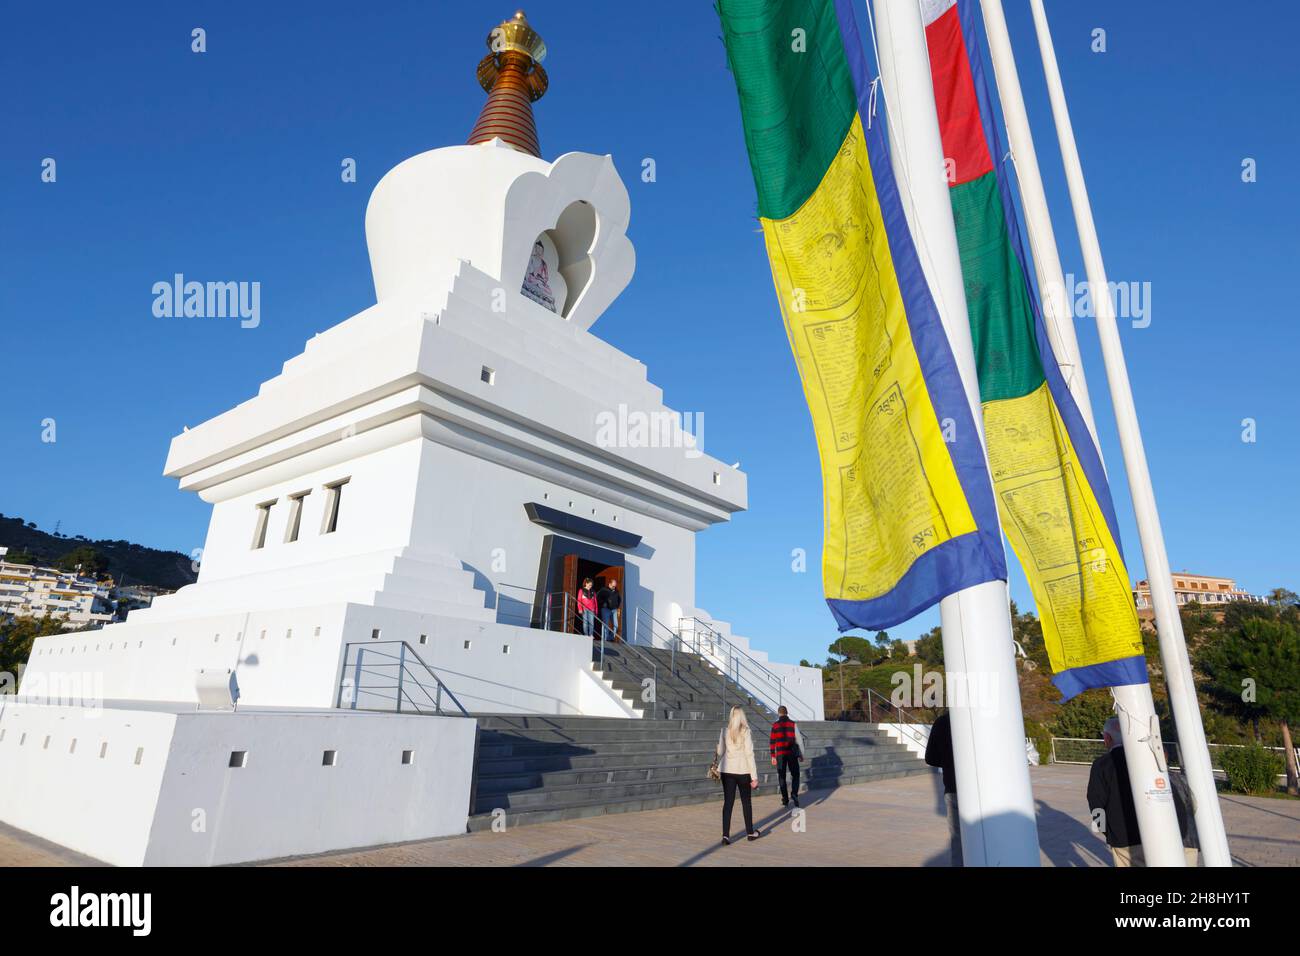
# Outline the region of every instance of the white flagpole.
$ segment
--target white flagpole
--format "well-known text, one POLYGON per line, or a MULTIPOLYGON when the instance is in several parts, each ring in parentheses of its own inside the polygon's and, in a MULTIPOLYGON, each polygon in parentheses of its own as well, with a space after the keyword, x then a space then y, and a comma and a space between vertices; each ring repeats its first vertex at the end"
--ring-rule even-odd
POLYGON ((1171 573, 1127 369, 1090 203, 1042 0, 1030 0, 1059 142, 1096 317, 1098 332, 1149 580, 1166 683, 1179 738, 1181 760, 1196 804, 1195 815, 1198 835, 1206 866, 1231 866, 1231 859, 1183 633, 1173 590, 1171 573))
MULTIPOLYGON (((997 580, 969 588, 942 600, 940 606, 964 861, 967 866, 1038 866, 1040 861, 1035 812, 1029 775, 1006 583, 997 580)), ((908 220, 962 378, 973 419, 983 448, 982 415, 965 296, 922 22, 917 0, 877 0, 878 60, 887 100, 894 163, 908 220)))
MULTIPOLYGON (((1044 311, 1045 325, 1058 365, 1100 453, 1093 413, 1065 288, 1060 260, 1001 0, 982 0, 982 8, 996 83, 1006 125, 1044 311)), ((1125 758, 1136 809, 1144 856, 1148 866, 1182 866, 1186 864, 1177 819, 1168 785, 1168 773, 1149 683, 1111 688, 1119 713, 1125 758), (1157 778, 1165 780, 1164 797, 1158 796, 1157 778)))

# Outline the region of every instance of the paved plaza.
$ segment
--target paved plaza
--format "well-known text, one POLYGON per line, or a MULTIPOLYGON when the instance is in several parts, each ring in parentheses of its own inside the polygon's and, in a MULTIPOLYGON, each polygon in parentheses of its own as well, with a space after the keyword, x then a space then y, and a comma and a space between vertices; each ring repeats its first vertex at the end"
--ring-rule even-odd
MULTIPOLYGON (((482 832, 457 837, 278 861, 276 865, 370 866, 947 866, 947 841, 941 790, 937 775, 921 775, 806 794, 806 831, 795 832, 775 793, 759 791, 754 812, 766 836, 755 842, 720 846, 720 803, 714 803, 514 828, 502 833, 482 832)), ((1085 792, 1087 767, 1056 765, 1032 770, 1043 864, 1054 866, 1105 866, 1110 858, 1103 841, 1089 831, 1085 792)), ((1223 795, 1222 808, 1235 861, 1242 866, 1300 866, 1300 801, 1223 795)), ((0 866, 95 865, 94 861, 0 825, 0 866)), ((738 807, 732 833, 744 833, 738 807)))

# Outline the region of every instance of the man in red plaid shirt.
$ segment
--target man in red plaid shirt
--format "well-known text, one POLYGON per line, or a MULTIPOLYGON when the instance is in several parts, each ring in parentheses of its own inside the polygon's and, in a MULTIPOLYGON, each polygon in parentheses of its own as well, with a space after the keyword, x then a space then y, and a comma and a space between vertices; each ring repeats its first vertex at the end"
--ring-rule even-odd
POLYGON ((777 768, 783 807, 788 805, 792 799, 795 807, 799 807, 799 763, 804 759, 799 744, 799 736, 795 722, 788 717, 788 709, 781 705, 778 709, 778 718, 771 728, 769 744, 772 765, 777 768), (790 775, 792 785, 791 790, 787 790, 786 777, 787 769, 790 775))

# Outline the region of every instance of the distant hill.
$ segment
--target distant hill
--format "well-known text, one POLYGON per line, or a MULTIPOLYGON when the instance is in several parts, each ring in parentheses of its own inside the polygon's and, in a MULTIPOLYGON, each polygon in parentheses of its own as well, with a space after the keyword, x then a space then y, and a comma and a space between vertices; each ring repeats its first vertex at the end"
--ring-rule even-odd
POLYGON ((160 550, 122 540, 90 540, 80 536, 57 536, 30 526, 20 517, 0 515, 0 546, 8 546, 10 559, 22 552, 29 552, 41 565, 54 565, 59 558, 78 548, 87 547, 94 549, 104 560, 107 572, 118 582, 130 585, 149 585, 170 590, 195 582, 197 576, 192 567, 190 556, 179 552, 160 550))

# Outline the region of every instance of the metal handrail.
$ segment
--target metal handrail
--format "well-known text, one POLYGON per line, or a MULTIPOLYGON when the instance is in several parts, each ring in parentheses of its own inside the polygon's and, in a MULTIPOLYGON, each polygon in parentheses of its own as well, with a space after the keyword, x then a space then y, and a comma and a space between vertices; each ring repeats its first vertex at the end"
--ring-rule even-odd
POLYGON ((411 688, 418 688, 433 707, 433 712, 439 715, 443 713, 442 699, 444 694, 464 717, 469 713, 448 686, 406 641, 389 640, 350 642, 346 644, 336 706, 344 708, 344 691, 349 670, 353 670, 353 681, 347 709, 358 710, 358 699, 362 691, 389 700, 388 685, 362 685, 362 675, 396 667, 395 684, 391 697, 395 702, 396 712, 401 713, 404 699, 417 713, 426 713, 411 692, 411 688), (407 664, 408 657, 413 658, 434 682, 433 692, 407 664), (380 659, 379 663, 362 664, 367 653, 380 659), (378 648, 396 644, 396 654, 387 653, 378 648), (355 662, 352 661, 352 648, 356 648, 355 662))
POLYGON ((744 661, 748 662, 749 666, 768 678, 771 682, 780 683, 781 679, 767 668, 762 665, 711 626, 709 622, 702 621, 697 618, 692 617, 682 619, 690 621, 695 625, 701 626, 712 635, 712 641, 730 649, 744 661))
MULTIPOLYGON (((648 675, 652 682, 653 693, 652 702, 652 717, 657 718, 659 697, 658 674, 658 661, 636 648, 632 642, 607 638, 603 630, 598 634, 599 648, 599 668, 604 671, 606 644, 616 644, 620 652, 626 654, 630 653, 640 666, 638 667, 629 666, 628 669, 637 680, 643 681, 648 675), (644 671, 648 665, 649 675, 644 671)), ((624 658, 625 667, 629 658, 624 658)))
MULTIPOLYGON (((685 617, 680 622, 690 622, 690 632, 695 636, 695 654, 705 656, 699 648, 699 637, 701 629, 707 633, 709 642, 725 652, 727 668, 732 674, 733 681, 759 699, 760 690, 752 683, 742 679, 742 672, 748 671, 759 681, 765 681, 776 698, 776 707, 764 704, 764 709, 774 713, 777 707, 784 705, 788 693, 792 702, 797 702, 805 713, 817 713, 802 698, 787 690, 785 680, 755 660, 747 653, 715 629, 709 623, 693 617, 685 617)), ((718 653, 720 659, 724 654, 718 653)))
POLYGON ((498 617, 503 613, 499 606, 501 597, 508 597, 524 605, 526 612, 527 625, 547 630, 562 630, 572 598, 564 591, 549 592, 539 595, 536 588, 501 583, 493 585, 498 594, 498 617), (502 593, 505 590, 518 591, 527 595, 527 601, 502 593), (562 626, 554 626, 557 619, 562 626))
MULTIPOLYGON (((784 679, 765 667, 706 622, 694 617, 679 618, 679 629, 675 630, 657 619, 643 607, 624 604, 620 621, 625 644, 639 644, 670 650, 670 671, 677 675, 676 655, 679 649, 713 661, 721 673, 722 685, 720 692, 725 713, 727 698, 727 679, 737 685, 765 713, 775 716, 778 708, 784 704, 787 693, 784 679), (681 624, 690 622, 691 642, 681 636, 681 624), (711 646, 707 655, 701 645, 704 640, 711 646)), ((535 590, 520 585, 496 584, 498 592, 509 590, 528 594, 528 599, 520 602, 526 607, 530 626, 581 634, 575 596, 564 590, 539 595, 535 590)), ((598 642, 595 662, 603 670, 606 645, 612 643, 605 633, 604 623, 596 620, 594 636, 598 642)), ((650 667, 656 681, 658 663, 633 650, 643 665, 650 667)), ((790 694, 791 702, 797 702, 805 713, 817 712, 796 695, 790 694)))
POLYGON ((873 698, 878 698, 887 708, 896 712, 899 718, 897 722, 919 744, 928 744, 928 734, 922 735, 919 731, 913 730, 909 723, 919 726, 928 726, 910 714, 900 705, 895 704, 873 689, 868 687, 866 691, 866 700, 870 717, 874 717, 873 698))

